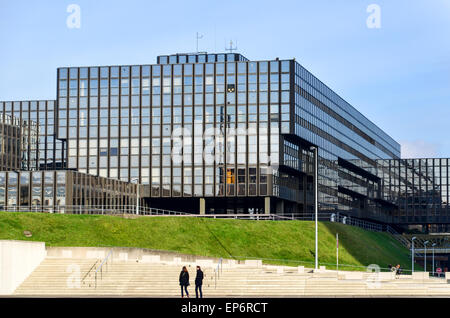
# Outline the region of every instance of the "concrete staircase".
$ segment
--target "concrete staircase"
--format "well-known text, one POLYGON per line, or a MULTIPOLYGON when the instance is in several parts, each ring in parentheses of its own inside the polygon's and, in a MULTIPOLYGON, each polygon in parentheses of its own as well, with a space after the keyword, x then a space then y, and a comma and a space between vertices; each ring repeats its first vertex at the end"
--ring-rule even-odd
MULTIPOLYGON (((301 271, 294 267, 286 267, 238 265, 223 268, 220 276, 216 283, 213 266, 202 268, 205 274, 203 293, 205 297, 265 297, 338 296, 342 297, 357 296, 426 296, 433 295, 450 296, 450 286, 445 279, 418 279, 406 278, 372 281, 369 273, 359 273, 339 272, 339 277, 335 271, 323 271, 314 273, 310 270, 301 271)), ((53 296, 57 297, 90 296, 165 297, 180 297, 180 288, 178 281, 181 265, 159 262, 150 263, 137 260, 116 260, 107 267, 102 268, 102 279, 97 278, 96 288, 94 275, 84 277, 91 268, 97 268, 100 260, 80 258, 55 258, 47 257, 37 268, 13 293, 18 296, 53 296)), ((188 289, 191 297, 195 297, 195 264, 191 263, 188 268, 191 285, 188 289)))

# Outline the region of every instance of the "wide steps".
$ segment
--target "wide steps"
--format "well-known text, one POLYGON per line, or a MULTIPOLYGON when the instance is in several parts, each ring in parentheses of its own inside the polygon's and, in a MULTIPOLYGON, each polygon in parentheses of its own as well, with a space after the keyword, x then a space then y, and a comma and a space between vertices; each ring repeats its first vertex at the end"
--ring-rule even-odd
MULTIPOLYGON (((394 281, 372 282, 367 279, 368 275, 364 274, 361 279, 350 279, 344 280, 342 274, 337 275, 331 272, 321 273, 298 273, 296 268, 292 270, 285 268, 283 273, 278 273, 276 269, 270 268, 246 267, 239 266, 235 268, 223 268, 216 283, 214 268, 207 267, 203 268, 205 276, 203 283, 203 290, 205 297, 219 297, 310 296, 412 296, 435 295, 450 295, 450 287, 444 279, 416 280, 399 279, 394 281)), ((95 284, 94 272, 101 260, 86 278, 80 288, 72 288, 67 284, 74 276, 73 269, 80 269, 76 276, 82 279, 95 263, 96 259, 69 259, 47 258, 38 267, 19 287, 15 292, 16 295, 29 296, 104 296, 151 297, 180 297, 180 287, 177 282, 182 265, 138 262, 134 260, 122 261, 116 260, 102 268, 102 274, 97 273, 97 287, 93 288, 95 284)), ((191 285, 188 289, 192 298, 195 297, 195 266, 189 266, 190 278, 191 285)))

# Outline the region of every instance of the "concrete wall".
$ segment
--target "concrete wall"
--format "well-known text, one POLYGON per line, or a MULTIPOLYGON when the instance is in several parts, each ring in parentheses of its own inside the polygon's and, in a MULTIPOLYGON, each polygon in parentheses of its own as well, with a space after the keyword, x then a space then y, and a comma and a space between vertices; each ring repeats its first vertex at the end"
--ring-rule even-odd
POLYGON ((41 242, 18 241, 6 240, 0 240, 0 295, 7 295, 12 294, 17 287, 27 278, 44 259, 46 256, 45 243, 41 242))
POLYGON ((415 280, 422 280, 427 279, 428 281, 429 277, 429 272, 413 272, 412 275, 412 279, 415 280))
MULTIPOLYGON (((134 260, 146 262, 172 262, 176 259, 182 262, 197 262, 200 258, 203 262, 210 263, 217 263, 218 258, 200 256, 184 254, 173 252, 156 250, 141 248, 113 247, 113 261, 129 261, 134 260)), ((109 252, 112 248, 104 247, 47 247, 47 257, 66 258, 76 258, 99 259, 103 259, 109 252)))
MULTIPOLYGON (((112 249, 112 262, 133 261, 145 263, 159 263, 172 265, 189 266, 194 266, 198 265, 204 268, 215 268, 218 264, 219 258, 201 256, 185 254, 175 252, 147 249, 143 248, 123 247, 115 247, 111 248, 105 247, 47 247, 47 257, 58 258, 91 259, 104 259, 112 249)), ((262 260, 241 260, 223 259, 222 264, 223 268, 248 267, 248 266, 262 268, 262 260)))

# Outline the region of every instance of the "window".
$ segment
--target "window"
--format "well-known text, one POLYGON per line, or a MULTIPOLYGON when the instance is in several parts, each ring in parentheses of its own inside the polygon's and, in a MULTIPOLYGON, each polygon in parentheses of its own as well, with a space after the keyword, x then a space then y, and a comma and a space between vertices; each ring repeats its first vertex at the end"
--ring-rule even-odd
POLYGON ((67 79, 68 75, 68 70, 66 68, 63 68, 59 69, 59 78, 62 79, 67 79))

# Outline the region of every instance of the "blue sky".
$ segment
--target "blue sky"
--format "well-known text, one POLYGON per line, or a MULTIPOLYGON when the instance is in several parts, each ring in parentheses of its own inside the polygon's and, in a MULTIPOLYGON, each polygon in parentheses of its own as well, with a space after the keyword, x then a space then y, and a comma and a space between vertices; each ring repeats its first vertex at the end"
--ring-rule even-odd
POLYGON ((449 121, 450 117, 450 0, 384 1, 379 0, 253 1, 238 0, 216 1, 144 1, 132 0, 122 1, 102 0, 90 1, 70 0, 10 1, 0 0, 0 100, 49 99, 56 98, 56 67, 65 66, 155 63, 157 55, 181 52, 192 52, 196 50, 196 31, 204 36, 199 42, 199 51, 223 52, 226 43, 231 39, 237 43, 238 51, 250 59, 294 58, 400 143, 405 157, 450 157, 449 121), (369 4, 378 4, 381 10, 381 29, 367 28, 366 21, 370 14, 366 10, 369 4), (81 28, 67 28, 66 21, 70 14, 66 10, 69 4, 78 4, 81 10, 81 28))

